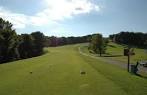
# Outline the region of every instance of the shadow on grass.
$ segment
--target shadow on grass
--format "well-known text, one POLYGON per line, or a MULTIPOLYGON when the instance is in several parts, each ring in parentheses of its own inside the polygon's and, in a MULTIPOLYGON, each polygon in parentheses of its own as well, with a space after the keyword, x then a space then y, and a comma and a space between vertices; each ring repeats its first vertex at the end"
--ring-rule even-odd
POLYGON ((128 46, 132 48, 136 48, 143 49, 147 49, 147 47, 143 46, 137 46, 130 44, 126 44, 116 43, 118 44, 124 47, 124 48, 128 48, 128 46))
POLYGON ((139 74, 135 74, 135 75, 145 79, 147 79, 147 76, 146 76, 139 74))
MULTIPOLYGON (((50 53, 50 51, 46 50, 45 49, 42 53, 42 54, 39 55, 26 58, 19 58, 12 60, 8 61, 4 61, 1 63, 0 64, 8 64, 12 62, 19 61, 17 60, 22 60, 29 59, 37 57, 44 55, 48 53, 50 53)), ((0 58, 0 60, 1 60, 1 59, 0 58)))
POLYGON ((116 48, 116 46, 112 45, 107 45, 110 47, 116 48))
POLYGON ((120 57, 124 55, 122 55, 102 55, 102 57, 120 57))

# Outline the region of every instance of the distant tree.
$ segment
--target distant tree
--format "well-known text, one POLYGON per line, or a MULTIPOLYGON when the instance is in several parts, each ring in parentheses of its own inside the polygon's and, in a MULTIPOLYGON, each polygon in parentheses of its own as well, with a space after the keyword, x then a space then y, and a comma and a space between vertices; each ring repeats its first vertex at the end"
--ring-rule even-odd
POLYGON ((67 40, 67 44, 73 44, 74 42, 74 37, 72 36, 73 37, 68 37, 67 40))
POLYGON ((18 37, 15 31, 12 27, 13 26, 10 22, 6 21, 1 18, 0 19, 0 63, 14 60, 18 58, 19 56, 17 49, 18 45, 18 37))
POLYGON ((101 34, 94 34, 92 37, 89 49, 93 50, 94 52, 100 54, 100 56, 104 53, 105 53, 106 48, 106 44, 101 34))
POLYGON ((107 45, 109 42, 109 38, 103 38, 103 39, 107 45))
POLYGON ((57 45, 58 41, 57 43, 58 39, 57 41, 58 38, 54 36, 50 36, 52 37, 49 37, 50 45, 52 47, 58 46, 57 45))
POLYGON ((47 47, 51 46, 50 45, 50 40, 48 36, 45 36, 44 46, 47 47))
POLYGON ((83 36, 75 37, 74 36, 68 37, 57 37, 53 36, 49 37, 46 39, 47 43, 45 44, 49 43, 49 46, 53 47, 58 46, 70 44, 83 43, 84 43, 88 42, 88 38, 92 37, 90 36, 92 35, 85 35, 87 36, 83 36), (47 42, 47 40, 48 40, 48 41, 47 42))
POLYGON ((147 39, 144 43, 145 48, 147 49, 147 39))
POLYGON ((113 41, 113 40, 115 36, 115 34, 111 34, 113 35, 109 35, 109 39, 113 41))
POLYGON ((61 42, 62 44, 60 45, 66 45, 67 43, 67 38, 65 37, 61 37, 61 42))
POLYGON ((43 52, 44 45, 45 39, 45 38, 44 34, 38 31, 36 32, 31 33, 32 36, 34 40, 34 51, 33 49, 34 53, 34 56, 37 56, 42 54, 43 52))
POLYGON ((142 47, 146 47, 146 45, 144 44, 147 39, 147 33, 135 32, 121 31, 123 32, 117 33, 119 34, 114 34, 109 36, 110 39, 114 39, 114 42, 121 44, 123 44, 135 46, 142 47))
POLYGON ((92 37, 93 36, 89 35, 87 37, 87 42, 91 42, 92 37))

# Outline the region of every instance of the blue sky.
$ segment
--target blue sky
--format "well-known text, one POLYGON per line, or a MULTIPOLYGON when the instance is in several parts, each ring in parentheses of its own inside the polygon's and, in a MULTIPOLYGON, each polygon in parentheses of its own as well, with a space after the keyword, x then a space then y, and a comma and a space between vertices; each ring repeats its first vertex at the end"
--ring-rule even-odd
POLYGON ((15 25, 14 26, 14 27, 19 34, 24 33, 30 33, 36 31, 40 31, 49 36, 79 36, 96 33, 100 33, 104 35, 104 36, 108 36, 110 34, 117 33, 121 31, 130 31, 143 32, 147 32, 147 0, 0 0, 0 15, 3 19, 8 20, 15 25))

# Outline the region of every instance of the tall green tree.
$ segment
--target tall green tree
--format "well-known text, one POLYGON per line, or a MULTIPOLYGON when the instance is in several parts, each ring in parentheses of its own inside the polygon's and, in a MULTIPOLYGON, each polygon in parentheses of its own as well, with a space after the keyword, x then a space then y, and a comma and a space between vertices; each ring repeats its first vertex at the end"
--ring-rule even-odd
POLYGON ((19 56, 19 54, 17 50, 18 44, 18 37, 15 31, 12 27, 13 26, 10 22, 6 21, 1 18, 0 19, 0 63, 9 61, 17 59, 19 56))
POLYGON ((24 59, 27 58, 33 57, 33 53, 34 47, 33 49, 34 45, 33 40, 34 42, 34 40, 32 36, 28 34, 21 34, 23 35, 19 36, 20 40, 19 48, 18 49, 20 54, 20 58, 24 59))
POLYGON ((100 57, 104 52, 105 54, 106 46, 106 42, 105 44, 106 40, 105 42, 101 34, 94 34, 91 39, 91 41, 89 49, 93 50, 94 52, 100 54, 100 57))
POLYGON ((44 34, 39 31, 31 33, 32 36, 34 40, 34 56, 37 56, 42 54, 43 53, 43 49, 45 45, 44 46, 45 38, 44 34))

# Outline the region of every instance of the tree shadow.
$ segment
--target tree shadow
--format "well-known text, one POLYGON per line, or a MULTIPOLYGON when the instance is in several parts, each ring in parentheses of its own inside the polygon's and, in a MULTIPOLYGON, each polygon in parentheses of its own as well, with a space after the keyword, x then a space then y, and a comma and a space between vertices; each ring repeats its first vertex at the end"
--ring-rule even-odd
POLYGON ((116 46, 112 45, 107 45, 110 47, 116 48, 116 46))
POLYGON ((124 55, 122 55, 104 55, 101 57, 120 57, 124 55))
POLYGON ((131 47, 132 48, 136 48, 143 49, 147 49, 147 47, 143 46, 137 46, 130 44, 126 44, 116 43, 124 47, 125 48, 131 47))
POLYGON ((136 75, 135 73, 135 75, 145 79, 147 79, 147 76, 143 76, 143 75, 137 73, 136 75))

